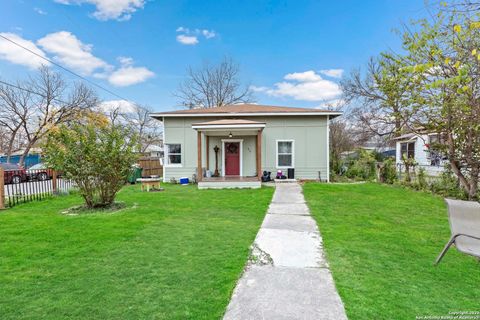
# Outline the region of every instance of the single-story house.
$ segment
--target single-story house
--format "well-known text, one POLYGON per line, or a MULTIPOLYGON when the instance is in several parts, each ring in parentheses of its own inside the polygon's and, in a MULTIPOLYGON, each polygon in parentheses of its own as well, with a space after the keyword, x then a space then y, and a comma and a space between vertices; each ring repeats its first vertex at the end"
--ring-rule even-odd
POLYGON ((163 146, 157 145, 149 145, 144 152, 144 156, 152 157, 157 158, 163 158, 164 150, 163 151, 163 146))
POLYGON ((433 144, 438 143, 439 135, 435 133, 428 133, 424 132, 416 133, 407 133, 393 139, 396 143, 396 162, 398 170, 402 170, 403 166, 403 158, 411 158, 415 160, 416 166, 418 168, 424 168, 427 174, 435 176, 441 173, 444 169, 445 164, 447 160, 445 156, 431 148, 433 144))
POLYGON ((288 169, 292 169, 289 178, 329 181, 329 120, 340 115, 342 112, 304 108, 298 108, 271 106, 252 104, 236 104, 212 108, 203 108, 154 113, 150 116, 164 122, 164 164, 163 178, 165 182, 174 178, 191 177, 195 174, 200 188, 247 187, 260 187, 260 181, 263 171, 271 171, 273 179, 279 169, 287 176, 288 169))

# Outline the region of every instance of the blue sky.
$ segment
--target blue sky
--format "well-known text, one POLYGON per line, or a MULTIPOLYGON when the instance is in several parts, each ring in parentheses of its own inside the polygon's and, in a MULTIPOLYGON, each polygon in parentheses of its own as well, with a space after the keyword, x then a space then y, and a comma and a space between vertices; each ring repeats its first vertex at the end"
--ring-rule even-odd
MULTIPOLYGON (((253 88, 257 103, 305 107, 318 107, 339 98, 338 79, 342 73, 365 64, 369 57, 389 48, 398 49, 401 41, 392 31, 403 23, 426 15, 423 0, 343 1, 226 1, 102 0, 9 0, 0 2, 0 33, 46 57, 60 63, 128 99, 149 106, 158 111, 177 109, 177 100, 172 94, 182 80, 188 66, 200 66, 205 60, 215 64, 227 55, 240 64, 242 81, 253 88)), ((32 75, 42 60, 0 38, 0 79, 13 81, 32 75)), ((102 99, 109 100, 119 99, 99 90, 102 99)), ((73 81, 73 77, 65 74, 66 78, 73 81)))

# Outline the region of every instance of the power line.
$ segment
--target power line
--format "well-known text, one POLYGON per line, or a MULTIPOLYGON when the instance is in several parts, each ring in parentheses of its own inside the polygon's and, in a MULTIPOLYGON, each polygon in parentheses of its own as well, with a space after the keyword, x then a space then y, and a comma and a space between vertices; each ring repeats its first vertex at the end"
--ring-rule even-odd
POLYGON ((138 104, 131 101, 100 85, 88 79, 69 69, 39 54, 20 44, 15 41, 8 38, 1 34, 0 33, 0 37, 27 51, 36 56, 52 64, 73 75, 80 78, 81 79, 98 88, 99 88, 120 99, 135 104, 133 105, 138 105, 138 104))

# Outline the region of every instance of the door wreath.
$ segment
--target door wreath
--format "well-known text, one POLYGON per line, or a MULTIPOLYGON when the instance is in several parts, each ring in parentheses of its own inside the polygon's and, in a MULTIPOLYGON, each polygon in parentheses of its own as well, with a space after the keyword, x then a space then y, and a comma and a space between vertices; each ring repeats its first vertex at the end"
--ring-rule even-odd
POLYGON ((238 145, 235 143, 230 143, 228 144, 227 144, 226 148, 228 153, 232 154, 236 154, 238 151, 238 145))

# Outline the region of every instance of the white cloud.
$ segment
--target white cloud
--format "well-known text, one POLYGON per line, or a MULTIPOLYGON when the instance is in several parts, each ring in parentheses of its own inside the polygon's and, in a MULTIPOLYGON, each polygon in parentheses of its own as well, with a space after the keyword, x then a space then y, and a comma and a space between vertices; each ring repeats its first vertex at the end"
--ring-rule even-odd
POLYGON ((6 60, 12 63, 17 64, 23 65, 31 69, 35 69, 39 67, 43 64, 48 65, 51 63, 39 57, 47 58, 46 57, 45 53, 32 42, 32 41, 24 39, 18 35, 13 33, 0 33, 3 36, 13 41, 35 53, 39 55, 40 57, 36 56, 24 49, 0 37, 0 59, 6 60))
POLYGON ((301 82, 314 82, 322 80, 321 76, 320 76, 313 71, 309 71, 292 73, 285 75, 284 79, 287 80, 293 80, 301 82))
POLYGON ((134 58, 121 56, 116 59, 120 62, 120 64, 123 66, 128 66, 132 65, 134 61, 133 59, 134 58))
POLYGON ((177 35, 176 39, 178 40, 176 41, 185 45, 195 45, 199 43, 198 38, 195 36, 189 36, 181 34, 182 35, 177 35))
POLYGON ((342 69, 323 69, 325 70, 320 70, 320 73, 330 77, 337 78, 341 78, 343 74, 344 70, 342 69))
POLYGON ((132 14, 138 10, 143 8, 145 4, 145 0, 55 0, 55 2, 66 5, 76 4, 78 5, 86 3, 96 6, 96 11, 92 14, 96 19, 105 21, 106 20, 112 20, 125 21, 130 19, 132 14))
POLYGON ((209 30, 206 29, 202 30, 201 31, 202 35, 207 39, 208 39, 212 38, 216 36, 216 34, 213 30, 209 30))
POLYGON ((249 87, 250 90, 254 92, 266 92, 271 89, 265 86, 253 86, 253 85, 249 87))
POLYGON ((107 69, 111 67, 103 60, 94 56, 91 51, 92 51, 93 46, 81 42, 76 36, 69 32, 65 31, 59 31, 61 32, 51 33, 40 39, 37 42, 43 49, 49 53, 53 54, 55 59, 66 66, 71 68, 83 75, 91 75, 96 69, 107 69))
MULTIPOLYGON (((76 36, 69 32, 64 31, 48 34, 36 42, 42 48, 39 48, 34 42, 25 39, 13 33, 0 33, 0 35, 4 36, 14 41, 42 57, 47 58, 46 53, 52 54, 54 59, 64 66, 74 70, 85 76, 92 76, 96 78, 106 80, 113 85, 123 87, 143 82, 156 75, 145 67, 133 67, 134 61, 131 57, 120 56, 117 59, 120 65, 118 69, 92 54, 93 46, 81 42, 76 36)), ((49 62, 0 37, 0 58, 11 62, 17 64, 26 66, 32 69, 36 69, 42 65, 49 65, 49 62)))
POLYGON ((291 73, 284 76, 284 79, 290 81, 284 81, 275 83, 273 88, 265 87, 252 86, 251 89, 257 92, 262 92, 268 95, 278 97, 285 97, 292 98, 296 100, 313 101, 327 101, 336 99, 340 96, 342 92, 339 85, 335 82, 324 79, 319 75, 312 71, 291 73))
POLYGON ((339 99, 341 98, 337 99, 328 100, 314 108, 317 109, 321 109, 325 110, 327 109, 334 110, 338 110, 342 109, 345 106, 346 102, 344 99, 339 99))
POLYGON ((46 14, 48 13, 40 8, 36 7, 35 6, 34 11, 41 15, 48 15, 46 14))
POLYGON ((98 110, 99 108, 98 112, 109 113, 113 111, 118 110, 122 113, 131 113, 135 112, 135 105, 131 102, 124 100, 107 100, 109 101, 104 101, 99 105, 98 110))
POLYGON ((107 78, 110 83, 116 86, 121 87, 129 86, 143 82, 149 79, 155 75, 152 71, 144 67, 132 67, 133 59, 124 57, 120 57, 119 60, 121 62, 122 66, 110 74, 107 78))
POLYGON ((195 45, 199 43, 199 37, 203 36, 206 40, 213 38, 217 36, 216 32, 214 30, 202 29, 196 29, 192 30, 188 28, 181 26, 176 29, 177 34, 178 33, 182 33, 181 34, 177 35, 176 40, 177 38, 177 42, 187 45, 195 45))
POLYGON ((116 86, 122 87, 137 84, 145 81, 154 76, 155 74, 151 71, 144 67, 133 67, 134 60, 130 57, 124 57, 122 56, 117 58, 121 65, 122 66, 107 76, 107 80, 112 84, 116 86))

